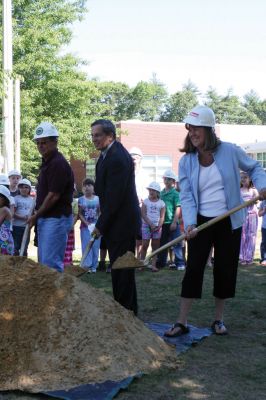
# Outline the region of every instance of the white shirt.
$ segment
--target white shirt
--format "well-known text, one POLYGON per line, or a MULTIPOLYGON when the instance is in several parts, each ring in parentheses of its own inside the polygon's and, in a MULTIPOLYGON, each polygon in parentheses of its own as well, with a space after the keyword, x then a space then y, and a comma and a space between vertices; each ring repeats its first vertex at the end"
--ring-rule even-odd
POLYGON ((165 207, 165 202, 160 199, 154 202, 155 201, 150 201, 147 197, 144 201, 144 203, 146 207, 146 215, 153 225, 158 226, 160 218, 160 215, 161 209, 165 207))
POLYGON ((206 167, 200 165, 199 174, 199 214, 208 217, 214 217, 222 214, 226 212, 227 210, 224 188, 221 175, 214 161, 210 166, 206 167))

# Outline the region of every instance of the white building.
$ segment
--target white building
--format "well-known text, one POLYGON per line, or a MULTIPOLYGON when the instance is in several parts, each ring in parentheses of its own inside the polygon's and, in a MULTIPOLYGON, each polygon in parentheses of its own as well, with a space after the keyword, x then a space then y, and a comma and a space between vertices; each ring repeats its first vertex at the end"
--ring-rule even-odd
POLYGON ((228 141, 239 145, 253 158, 259 161, 262 165, 266 171, 266 125, 261 126, 255 125, 232 125, 222 124, 219 125, 220 131, 220 138, 224 141, 228 141))

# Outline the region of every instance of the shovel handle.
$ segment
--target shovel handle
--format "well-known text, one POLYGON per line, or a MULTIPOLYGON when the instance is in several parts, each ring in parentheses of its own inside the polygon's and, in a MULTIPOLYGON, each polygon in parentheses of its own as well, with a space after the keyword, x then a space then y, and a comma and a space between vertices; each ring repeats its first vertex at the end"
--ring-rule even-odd
MULTIPOLYGON (((247 201, 246 201, 223 214, 212 219, 202 224, 195 228, 195 231, 199 232, 205 229, 226 218, 232 214, 244 208, 257 202, 260 198, 261 197, 257 196, 252 199, 247 201)), ((151 253, 145 258, 144 263, 145 264, 147 264, 150 259, 159 253, 168 248, 180 242, 186 238, 186 234, 182 234, 175 239, 158 248, 158 249, 151 253)))
POLYGON ((92 235, 91 239, 89 240, 88 244, 87 244, 81 259, 80 263, 80 267, 82 268, 85 260, 91 249, 96 239, 96 235, 92 235))
MULTIPOLYGON (((24 231, 20 248, 19 255, 19 256, 23 256, 25 248, 30 231, 30 228, 28 223, 27 223, 24 231)), ((30 211, 29 216, 32 216, 33 213, 35 208, 36 202, 36 198, 34 198, 33 201, 30 211)))

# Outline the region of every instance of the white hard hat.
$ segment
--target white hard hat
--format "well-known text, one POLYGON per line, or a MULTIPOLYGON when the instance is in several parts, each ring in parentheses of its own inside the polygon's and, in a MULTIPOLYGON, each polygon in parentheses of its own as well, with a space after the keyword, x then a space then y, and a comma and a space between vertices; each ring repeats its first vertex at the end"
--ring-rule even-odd
POLYGON ((150 183, 147 187, 147 189, 151 189, 156 191, 158 192, 162 191, 161 190, 160 184, 154 181, 150 183))
POLYGON ((26 185, 30 187, 28 188, 31 188, 31 183, 28 179, 24 178, 22 179, 18 182, 18 186, 22 185, 26 185))
POLYGON ((208 127, 214 127, 215 125, 215 115, 213 111, 209 107, 205 106, 195 106, 190 112, 183 122, 190 125, 208 127))
POLYGON ((20 171, 19 171, 15 169, 8 172, 8 177, 13 176, 20 176, 21 178, 21 174, 20 171))
POLYGON ((0 177, 0 185, 8 185, 9 187, 10 183, 9 180, 7 176, 3 174, 1 174, 0 177))
POLYGON ((41 138, 50 137, 57 137, 60 135, 55 127, 55 126, 48 122, 43 122, 35 129, 34 140, 36 140, 41 138))
POLYGON ((9 188, 8 190, 5 186, 1 185, 0 186, 0 194, 1 194, 8 199, 8 200, 10 204, 10 193, 9 188))
POLYGON ((163 175, 164 178, 168 178, 172 179, 176 181, 177 180, 177 176, 175 174, 173 170, 169 169, 165 171, 163 175))
POLYGON ((141 157, 141 158, 143 157, 143 153, 142 152, 139 148, 135 147, 132 147, 129 151, 130 154, 133 155, 137 155, 141 157))

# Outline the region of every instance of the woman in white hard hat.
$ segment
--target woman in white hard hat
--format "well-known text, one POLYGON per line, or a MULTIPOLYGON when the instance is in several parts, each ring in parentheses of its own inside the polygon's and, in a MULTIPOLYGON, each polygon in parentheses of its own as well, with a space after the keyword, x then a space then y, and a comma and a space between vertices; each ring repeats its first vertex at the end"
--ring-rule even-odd
POLYGON ((4 186, 0 184, 0 255, 13 255, 14 251, 14 244, 12 235, 11 230, 11 224, 12 216, 9 208, 10 206, 10 191, 4 186))
POLYGON ((188 253, 187 266, 182 285, 180 311, 176 323, 164 334, 169 337, 173 337, 188 333, 187 317, 194 298, 201 298, 204 270, 211 247, 214 246, 214 266, 213 270, 214 280, 215 313, 213 322, 211 326, 214 333, 218 335, 224 335, 228 333, 223 321, 225 299, 235 297, 235 292, 241 234, 241 229, 244 219, 245 211, 241 210, 197 234, 196 226, 224 213, 242 203, 240 191, 240 169, 248 173, 256 187, 262 199, 266 199, 266 174, 258 162, 252 159, 239 147, 233 144, 220 141, 215 134, 215 117, 213 111, 205 106, 196 106, 184 120, 188 133, 185 139, 184 148, 180 150, 186 154, 181 158, 179 165, 179 178, 181 201, 185 230, 188 240, 188 253))

